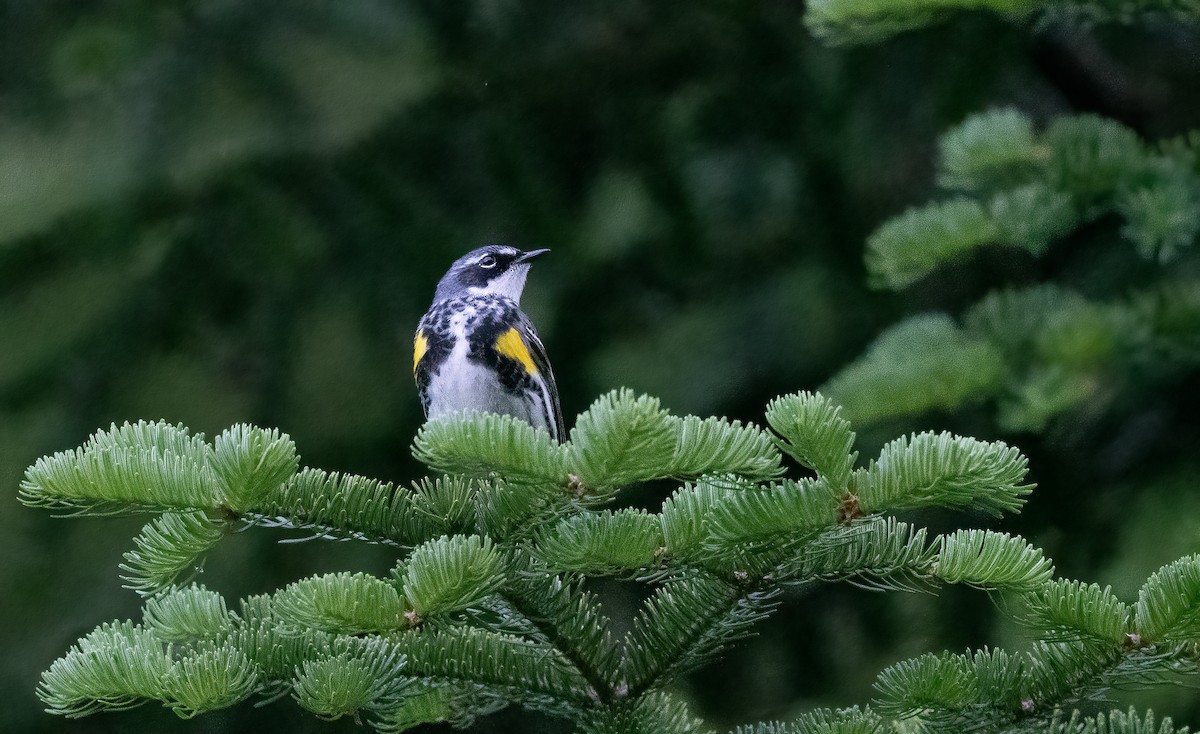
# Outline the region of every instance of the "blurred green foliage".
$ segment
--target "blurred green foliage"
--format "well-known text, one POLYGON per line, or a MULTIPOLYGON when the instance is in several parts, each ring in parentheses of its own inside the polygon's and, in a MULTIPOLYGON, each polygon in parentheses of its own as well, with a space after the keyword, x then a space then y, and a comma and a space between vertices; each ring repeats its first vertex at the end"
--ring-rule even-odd
MULTIPOLYGON (((1160 280, 1163 266, 1144 260, 1104 220, 1069 237, 1044 258, 991 248, 900 293, 869 292, 863 264, 864 240, 883 220, 931 197, 938 134, 982 108, 1015 106, 1040 123, 1060 114, 1088 112, 1114 117, 1147 140, 1167 138, 1200 126, 1200 33, 1178 22, 1083 31, 1051 26, 1036 36, 989 16, 955 16, 943 25, 864 48, 828 48, 810 36, 797 4, 431 2, 70 2, 13 0, 0 7, 0 483, 15 490, 24 467, 114 421, 162 418, 210 433, 241 420, 283 428, 313 465, 405 482, 418 471, 407 450, 421 417, 407 368, 410 335, 446 265, 465 250, 493 240, 555 249, 532 274, 525 301, 551 353, 568 417, 619 384, 660 396, 671 411, 755 419, 769 397, 823 383, 903 315, 975 304, 992 288, 1062 280, 1103 301, 1126 296, 1130 283, 1160 280)), ((1011 425, 1041 487, 1022 517, 999 526, 1042 544, 1064 575, 1128 591, 1164 562, 1197 549, 1198 468, 1180 462, 1197 443, 1200 381, 1191 367, 1153 381, 1131 372, 1130 385, 1096 419, 1061 421, 1036 434, 1011 425)), ((832 589, 789 601, 752 642, 689 679, 695 707, 714 723, 734 723, 868 701, 875 673, 901 657, 1000 641, 1012 630, 979 595, 883 597, 832 589)), ((140 520, 58 522, 12 501, 1 515, 0 684, 10 693, 3 728, 15 731, 241 731, 253 726, 350 732, 351 722, 315 723, 289 704, 216 713, 185 725, 164 709, 65 723, 40 712, 33 692, 38 672, 99 620, 134 616, 140 601, 119 585, 117 566, 140 520)), ((279 587, 312 573, 350 569, 386 573, 388 555, 333 542, 280 546, 266 533, 224 542, 204 572, 205 583, 232 598, 279 587)), ((950 429, 985 438, 1001 433, 988 412, 969 407, 890 419, 874 440, 909 429, 950 429)), ((1155 710, 1196 724, 1200 709, 1187 695, 1155 692, 1155 710)), ((495 731, 554 727, 515 715, 495 719, 495 731)), ((606 586, 614 617, 631 605, 622 584, 606 586)))

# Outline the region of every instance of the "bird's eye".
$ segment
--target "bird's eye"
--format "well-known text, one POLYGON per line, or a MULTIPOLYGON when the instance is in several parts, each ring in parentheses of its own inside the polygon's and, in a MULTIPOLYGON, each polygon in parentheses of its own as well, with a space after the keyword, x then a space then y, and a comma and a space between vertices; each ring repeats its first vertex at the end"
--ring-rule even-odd
POLYGON ((480 259, 479 264, 482 268, 489 269, 494 268, 497 264, 497 260, 494 256, 489 254, 480 259))

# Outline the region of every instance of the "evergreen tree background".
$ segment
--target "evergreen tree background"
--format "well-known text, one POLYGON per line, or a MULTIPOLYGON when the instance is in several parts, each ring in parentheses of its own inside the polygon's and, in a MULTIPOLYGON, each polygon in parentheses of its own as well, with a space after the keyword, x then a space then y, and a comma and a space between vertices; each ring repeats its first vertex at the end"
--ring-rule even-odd
MULTIPOLYGON (((493 240, 555 249, 534 271, 525 303, 551 352, 569 418, 619 384, 658 396, 674 412, 758 420, 771 396, 829 382, 886 328, 909 315, 936 310, 957 316, 998 288, 1056 281, 1110 302, 1171 275, 1195 275, 1194 236, 1168 264, 1141 258, 1111 213, 1064 234, 1044 255, 989 247, 898 291, 869 290, 864 244, 885 220, 936 199, 937 138, 969 115, 1000 106, 1023 110, 1040 130, 1057 116, 1096 112, 1155 142, 1200 127, 1200 32, 1175 18, 1088 28, 1050 16, 1038 32, 1010 19, 975 13, 862 46, 834 46, 814 36, 797 4, 509 3, 111 3, 80 10, 75 4, 11 2, 0 13, 0 483, 15 490, 25 467, 43 454, 80 444, 96 427, 138 418, 175 420, 211 435, 240 420, 286 429, 311 465, 404 481, 422 472, 407 450, 421 417, 407 370, 410 334, 446 265, 465 250, 493 240)), ((1042 545, 1064 576, 1111 585, 1127 599, 1154 569, 1200 547, 1200 469, 1194 463, 1200 383, 1193 363, 1147 352, 1143 370, 1118 371, 1096 411, 1091 399, 1040 423, 1005 423, 985 396, 922 412, 897 412, 859 442, 864 456, 903 430, 945 429, 1022 446, 1039 488, 1021 516, 989 524, 1042 545)), ((790 599, 760 633, 687 681, 695 709, 715 724, 735 724, 812 708, 868 702, 878 670, 918 653, 1013 642, 1013 627, 978 592, 884 596, 838 586, 790 599)), ((186 724, 159 707, 68 722, 43 714, 33 692, 39 672, 100 620, 135 617, 142 601, 119 585, 117 563, 145 518, 65 522, 14 503, 1 513, 0 682, 10 694, 4 727, 17 731, 238 731, 264 724, 302 731, 354 731, 352 721, 319 722, 288 703, 223 710, 186 724)), ((201 579, 230 598, 268 591, 314 573, 351 569, 385 575, 392 557, 382 549, 316 541, 281 547, 273 534, 251 532, 220 544, 201 579)), ((1200 723, 1195 694, 1167 688, 1127 698, 1185 723, 1200 723)), ((526 730, 526 715, 513 711, 479 724, 484 731, 526 730)), ((615 582, 602 585, 616 609, 638 590, 615 582)), ((667 489, 648 487, 637 501, 657 507, 667 489)), ((1090 343, 1076 339, 1063 348, 1079 362, 1090 343)), ((921 521, 954 528, 958 520, 932 514, 921 521)))

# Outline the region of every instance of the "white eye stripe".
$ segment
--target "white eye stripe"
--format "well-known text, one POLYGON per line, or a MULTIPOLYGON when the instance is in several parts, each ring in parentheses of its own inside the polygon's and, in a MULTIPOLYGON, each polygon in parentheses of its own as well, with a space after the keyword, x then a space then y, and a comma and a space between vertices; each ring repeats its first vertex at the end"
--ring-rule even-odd
POLYGON ((488 254, 482 257, 477 263, 482 267, 488 269, 494 268, 497 264, 497 260, 495 256, 488 254))

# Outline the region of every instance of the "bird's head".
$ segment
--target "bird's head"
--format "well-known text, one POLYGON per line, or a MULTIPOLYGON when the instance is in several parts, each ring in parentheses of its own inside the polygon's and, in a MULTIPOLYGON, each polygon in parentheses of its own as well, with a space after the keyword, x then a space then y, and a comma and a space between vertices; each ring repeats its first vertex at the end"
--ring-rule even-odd
POLYGON ((454 262, 438 284, 433 301, 469 295, 492 294, 506 297, 519 302, 532 260, 548 252, 548 248, 526 251, 505 245, 489 245, 471 251, 454 262))

